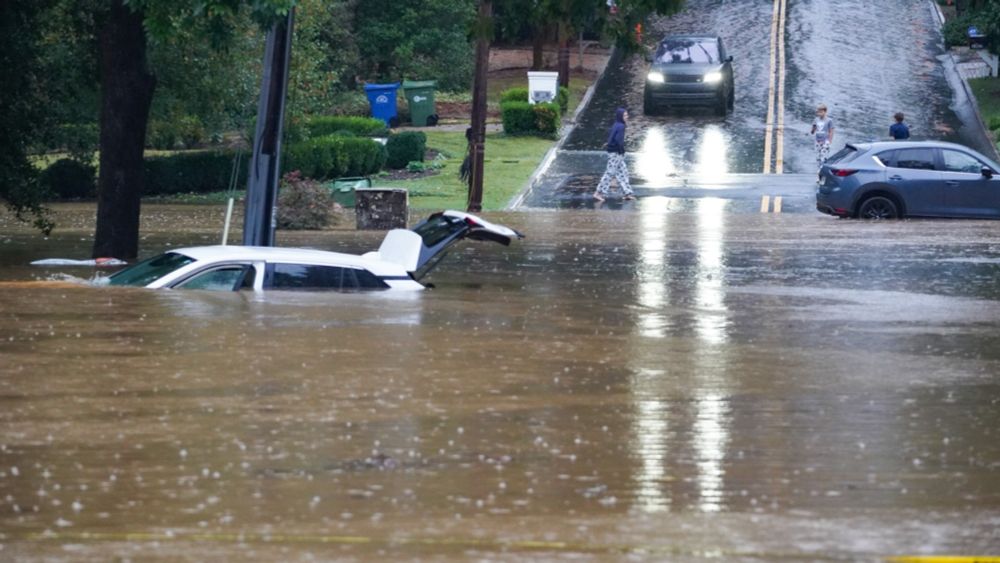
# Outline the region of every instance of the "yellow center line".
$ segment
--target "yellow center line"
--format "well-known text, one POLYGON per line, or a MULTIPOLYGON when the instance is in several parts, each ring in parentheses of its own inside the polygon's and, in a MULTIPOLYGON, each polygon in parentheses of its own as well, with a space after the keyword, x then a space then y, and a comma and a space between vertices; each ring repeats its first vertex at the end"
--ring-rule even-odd
POLYGON ((771 171, 772 141, 772 133, 774 126, 775 79, 776 71, 776 44, 777 40, 780 4, 780 0, 774 0, 772 18, 772 22, 770 30, 770 56, 768 100, 768 108, 766 120, 764 154, 763 173, 768 175, 771 171))
POLYGON ((783 138, 784 126, 785 92, 786 67, 785 54, 785 35, 787 8, 787 0, 781 0, 779 31, 777 39, 778 47, 778 61, 779 69, 778 82, 777 113, 777 124, 775 158, 775 173, 779 174, 783 174, 783 138))

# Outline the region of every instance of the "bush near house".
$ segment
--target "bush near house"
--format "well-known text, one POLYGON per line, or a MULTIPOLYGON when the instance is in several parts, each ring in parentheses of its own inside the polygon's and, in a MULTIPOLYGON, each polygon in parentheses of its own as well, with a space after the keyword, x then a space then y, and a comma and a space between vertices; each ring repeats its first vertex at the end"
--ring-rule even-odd
MULTIPOLYGON (((529 102, 529 89, 526 87, 515 87, 506 90, 501 93, 500 98, 501 105, 506 102, 518 101, 519 102, 529 102)), ((565 113, 568 109, 569 97, 569 89, 565 87, 559 87, 558 90, 556 104, 557 102, 561 113, 565 113)))
POLYGON ((279 191, 276 220, 278 228, 289 230, 318 230, 330 226, 336 216, 336 206, 327 188, 317 181, 302 177, 298 172, 291 172, 283 176, 279 191))
POLYGON ((404 169, 410 162, 417 161, 423 162, 426 149, 427 135, 419 131, 406 131, 390 136, 385 147, 387 151, 386 167, 393 169, 404 169))
POLYGON ((501 114, 504 132, 510 135, 534 135, 546 137, 553 137, 557 134, 560 124, 560 113, 559 106, 554 103, 540 103, 532 105, 526 101, 508 101, 501 104, 501 114))
MULTIPOLYGON (((188 193, 203 193, 227 190, 230 184, 236 151, 209 151, 183 152, 165 156, 150 156, 145 158, 145 168, 146 184, 143 196, 188 193)), ((244 155, 241 163, 236 170, 238 187, 245 187, 249 156, 244 155)))
POLYGON ((387 135, 387 128, 385 122, 380 119, 366 117, 344 116, 318 116, 307 119, 304 125, 309 138, 329 136, 347 131, 359 137, 382 137, 387 135))
POLYGON ((57 199, 77 199, 90 198, 94 196, 96 171, 94 166, 82 163, 76 160, 65 158, 53 163, 39 175, 39 184, 46 192, 47 196, 57 199))
POLYGON ((365 138, 328 135, 293 144, 286 149, 282 164, 283 172, 300 171, 303 177, 318 179, 328 179, 345 176, 366 176, 378 172, 386 163, 386 147, 375 141, 365 138))

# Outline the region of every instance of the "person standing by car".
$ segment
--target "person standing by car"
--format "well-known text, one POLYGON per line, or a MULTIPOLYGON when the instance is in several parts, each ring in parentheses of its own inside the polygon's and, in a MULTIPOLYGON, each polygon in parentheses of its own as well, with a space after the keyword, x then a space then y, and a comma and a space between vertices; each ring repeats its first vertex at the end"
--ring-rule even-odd
POLYGON ((636 199, 629 183, 629 175, 625 158, 625 132, 628 113, 625 108, 618 108, 616 112, 615 121, 609 132, 608 140, 605 146, 608 156, 608 164, 593 196, 595 200, 603 202, 608 195, 612 179, 616 179, 622 192, 624 201, 636 199))
POLYGON ((905 117, 902 112, 898 112, 894 115, 895 123, 890 126, 889 131, 890 137, 895 140, 904 140, 909 139, 910 135, 909 127, 904 122, 905 117))
POLYGON ((817 165, 817 169, 821 168, 829 156, 830 147, 834 137, 834 124, 833 119, 827 116, 827 106, 821 103, 817 108, 816 113, 816 117, 813 122, 811 130, 809 134, 814 137, 817 165))

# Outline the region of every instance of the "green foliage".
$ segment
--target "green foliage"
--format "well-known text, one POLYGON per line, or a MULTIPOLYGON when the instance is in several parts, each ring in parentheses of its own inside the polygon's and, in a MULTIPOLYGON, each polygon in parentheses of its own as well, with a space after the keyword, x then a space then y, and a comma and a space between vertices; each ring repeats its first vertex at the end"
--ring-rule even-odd
POLYGON ((146 142, 146 147, 158 150, 173 150, 177 148, 178 140, 178 129, 176 125, 173 121, 156 120, 151 120, 147 127, 146 142))
MULTIPOLYGON (((166 195, 184 193, 201 193, 228 190, 233 172, 233 162, 236 155, 235 151, 194 151, 179 153, 167 156, 153 156, 145 158, 146 185, 144 195, 166 195)), ((237 186, 245 186, 248 167, 245 158, 236 171, 238 175, 237 186)))
POLYGON ((529 89, 526 87, 514 87, 503 91, 500 95, 500 103, 515 101, 520 102, 528 102, 529 98, 529 89))
POLYGON ((550 136, 555 137, 558 132, 560 124, 560 109, 558 103, 538 103, 533 106, 536 130, 544 136, 550 136))
POLYGON ((282 163, 283 172, 299 171, 303 177, 317 179, 328 179, 346 176, 365 176, 376 173, 384 166, 386 158, 385 148, 380 143, 364 138, 339 137, 330 135, 311 139, 290 145, 285 152, 282 163))
POLYGON ((384 136, 388 133, 385 122, 380 119, 365 117, 337 116, 318 116, 308 119, 304 124, 310 138, 326 136, 346 131, 354 135, 362 137, 373 137, 384 136))
POLYGON ((1000 130, 1000 116, 994 115, 989 118, 988 124, 989 130, 996 131, 1000 130))
POLYGON ((467 89, 472 81, 473 53, 467 34, 475 15, 475 4, 467 0, 365 0, 357 4, 355 27, 360 57, 360 74, 371 81, 390 82, 405 78, 420 80, 437 80, 439 89, 446 91, 467 89))
POLYGON ((967 31, 969 26, 976 26, 985 31, 983 24, 983 15, 979 12, 967 12, 947 20, 942 28, 942 32, 946 46, 950 47, 954 46, 967 45, 968 41, 967 31))
POLYGON ((504 132, 510 135, 534 135, 550 137, 555 136, 559 129, 561 113, 557 103, 541 103, 532 105, 526 101, 508 101, 501 104, 501 114, 504 132))
POLYGON ((501 113, 503 129, 506 134, 513 135, 531 134, 535 129, 535 117, 532 104, 526 101, 508 101, 501 104, 501 113))
POLYGON ((335 206, 328 190, 317 181, 305 178, 297 172, 290 172, 282 178, 279 190, 276 221, 278 228, 289 230, 316 230, 325 228, 330 225, 335 212, 335 206))
MULTIPOLYGON (((500 98, 501 104, 512 101, 527 102, 529 99, 529 89, 526 87, 515 87, 506 90, 501 93, 500 98)), ((561 113, 565 113, 568 107, 569 99, 569 89, 565 87, 558 87, 557 100, 561 113)))
POLYGON ((412 161, 407 164, 406 169, 407 171, 416 173, 443 169, 446 166, 445 159, 436 158, 428 162, 416 161, 412 161))
POLYGON ((93 197, 96 184, 96 171, 94 167, 69 158, 65 158, 57 161, 45 169, 39 176, 39 184, 48 195, 57 199, 81 199, 93 197))
POLYGON ((385 147, 387 151, 387 159, 386 164, 388 168, 395 169, 401 169, 406 167, 409 162, 416 161, 423 162, 426 149, 426 134, 419 131, 406 131, 390 136, 385 147))

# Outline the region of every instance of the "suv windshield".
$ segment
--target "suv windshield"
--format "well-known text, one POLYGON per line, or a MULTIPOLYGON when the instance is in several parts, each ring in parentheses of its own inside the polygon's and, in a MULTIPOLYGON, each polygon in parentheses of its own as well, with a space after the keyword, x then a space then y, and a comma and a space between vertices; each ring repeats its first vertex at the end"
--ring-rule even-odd
POLYGON ((712 64, 718 63, 720 59, 717 40, 704 39, 666 39, 660 43, 655 56, 655 61, 661 63, 712 64))
POLYGON ((171 252, 156 256, 124 269, 110 276, 108 285, 135 286, 144 286, 188 264, 195 262, 193 258, 180 254, 171 252))

